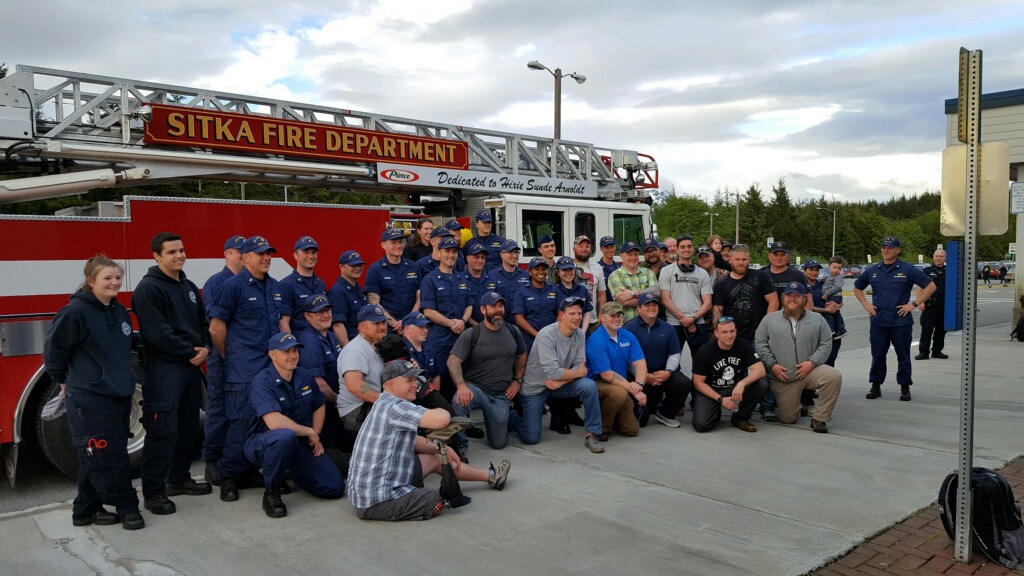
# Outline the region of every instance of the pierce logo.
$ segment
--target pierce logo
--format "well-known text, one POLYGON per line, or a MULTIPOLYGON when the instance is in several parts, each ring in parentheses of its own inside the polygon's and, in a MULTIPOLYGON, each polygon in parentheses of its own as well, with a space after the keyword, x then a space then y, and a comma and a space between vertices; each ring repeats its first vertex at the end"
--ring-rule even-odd
POLYGON ((419 179, 419 175, 412 171, 399 169, 388 169, 381 172, 380 176, 387 180, 395 182, 413 182, 419 179))

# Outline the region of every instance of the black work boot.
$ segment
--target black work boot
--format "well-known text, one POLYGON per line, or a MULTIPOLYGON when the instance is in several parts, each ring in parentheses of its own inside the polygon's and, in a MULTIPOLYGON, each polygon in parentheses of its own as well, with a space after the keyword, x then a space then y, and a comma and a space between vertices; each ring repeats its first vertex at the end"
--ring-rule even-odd
POLYGON ((870 391, 866 395, 866 399, 875 399, 881 397, 880 385, 872 382, 870 391))
POLYGON ((287 509, 282 500, 280 490, 268 488, 264 493, 262 505, 264 511, 269 518, 281 518, 287 516, 287 509))

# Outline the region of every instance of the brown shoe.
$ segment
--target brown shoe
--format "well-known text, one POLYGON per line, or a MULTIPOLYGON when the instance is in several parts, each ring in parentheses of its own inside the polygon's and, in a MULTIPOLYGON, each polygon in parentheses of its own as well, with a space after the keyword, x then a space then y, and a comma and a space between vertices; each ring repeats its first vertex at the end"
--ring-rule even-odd
POLYGON ((735 420, 734 418, 731 422, 733 426, 737 428, 746 432, 753 433, 757 431, 756 426, 752 424, 749 420, 735 420))
POLYGON ((810 426, 813 432, 818 433, 828 433, 829 431, 826 423, 816 420, 812 419, 810 426))

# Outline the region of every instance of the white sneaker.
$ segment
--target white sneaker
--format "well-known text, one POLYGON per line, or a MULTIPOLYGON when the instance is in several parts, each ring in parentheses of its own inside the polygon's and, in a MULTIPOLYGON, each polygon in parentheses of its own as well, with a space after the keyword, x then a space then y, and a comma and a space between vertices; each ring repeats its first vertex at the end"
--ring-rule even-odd
POLYGON ((681 425, 679 421, 675 419, 665 417, 656 411, 654 414, 654 418, 659 422, 664 425, 671 428, 679 428, 681 425))

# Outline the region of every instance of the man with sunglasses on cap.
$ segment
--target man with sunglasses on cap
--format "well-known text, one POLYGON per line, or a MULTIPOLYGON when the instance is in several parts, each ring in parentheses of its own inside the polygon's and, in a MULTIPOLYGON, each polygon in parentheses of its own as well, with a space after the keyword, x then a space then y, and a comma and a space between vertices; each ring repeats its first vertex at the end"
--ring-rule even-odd
POLYGON ((339 277, 326 294, 333 308, 332 329, 340 344, 344 347, 358 334, 357 316, 362 308, 369 303, 358 281, 362 274, 365 263, 358 252, 354 250, 346 250, 339 258, 339 277))
POLYGON ((419 308, 419 287, 421 280, 419 269, 414 263, 403 256, 404 246, 404 231, 396 228, 388 228, 381 234, 381 245, 385 252, 384 256, 370 266, 366 274, 364 290, 368 302, 375 300, 375 295, 384 309, 390 331, 402 335, 402 318, 419 308))
POLYGON ((504 320, 505 301, 496 291, 489 291, 481 296, 480 307, 483 319, 477 326, 468 329, 459 336, 448 357, 447 366, 457 389, 453 404, 457 416, 469 416, 471 410, 479 408, 483 413, 488 443, 492 448, 501 449, 507 445, 509 426, 509 416, 513 400, 519 392, 524 375, 527 359, 527 350, 519 330, 504 320))
MULTIPOLYGON (((452 507, 437 488, 424 488, 423 476, 441 472, 442 462, 438 445, 417 434, 419 429, 439 429, 448 425, 452 416, 442 408, 428 409, 413 403, 416 397, 417 379, 422 371, 404 358, 386 363, 383 372, 383 389, 359 433, 350 462, 348 477, 348 496, 360 519, 390 521, 431 518, 452 507)), ((486 482, 492 489, 503 490, 511 465, 506 459, 484 470, 462 462, 458 455, 449 450, 448 457, 457 480, 486 482)))
POLYGON ((838 371, 825 363, 831 353, 833 332, 821 314, 806 310, 807 291, 803 283, 793 281, 784 288, 782 310, 768 314, 758 326, 755 337, 755 349, 768 371, 770 384, 777 402, 777 413, 779 421, 790 425, 810 411, 802 405, 801 398, 804 391, 819 390, 819 399, 814 407, 810 427, 816 433, 827 433, 832 411, 842 386, 842 376, 838 371))
POLYGON ((867 400, 881 397, 880 388, 886 377, 886 357, 891 343, 898 361, 897 382, 901 387, 900 401, 911 401, 912 369, 910 351, 913 328, 912 312, 918 306, 918 302, 926 302, 936 290, 936 283, 921 270, 898 258, 901 250, 901 242, 891 235, 882 240, 882 261, 866 268, 854 283, 854 294, 870 317, 870 340, 872 359, 869 374, 870 390, 866 396, 867 400), (872 290, 872 302, 867 301, 863 290, 870 285, 872 290), (915 285, 919 288, 915 299, 911 300, 911 293, 915 285))
POLYGON ((694 397, 692 426, 698 432, 707 432, 713 429, 721 419, 723 408, 732 412, 731 425, 744 431, 752 433, 758 431, 750 420, 750 416, 769 387, 765 369, 752 344, 738 337, 736 322, 729 316, 721 316, 715 320, 714 332, 715 338, 704 345, 693 359, 693 375, 694 397))
MULTIPOLYGON (((692 358, 707 339, 704 317, 711 310, 713 290, 711 280, 706 270, 693 263, 694 247, 692 236, 684 234, 676 238, 677 260, 664 266, 659 277, 659 286, 661 294, 661 302, 666 310, 666 321, 674 329, 680 346, 686 342, 692 358)), ((709 260, 713 267, 713 255, 709 260)))
POLYGON ((500 267, 502 263, 501 253, 505 240, 502 236, 492 233, 493 227, 493 219, 489 209, 483 209, 478 211, 475 217, 475 222, 476 234, 474 239, 485 247, 487 251, 486 264, 489 269, 500 267))
POLYGON ((297 486, 316 497, 328 499, 342 498, 344 491, 344 483, 336 465, 324 455, 325 449, 320 436, 326 413, 325 399, 311 372, 299 367, 299 349, 303 346, 291 333, 281 332, 270 338, 268 344, 271 366, 257 374, 250 391, 249 402, 255 415, 244 444, 245 456, 253 465, 263 470, 265 485, 262 507, 268 517, 279 518, 287 516, 287 509, 281 497, 288 472, 297 486))
POLYGON ((318 260, 319 248, 317 242, 311 237, 307 235, 299 238, 294 245, 293 256, 296 262, 295 269, 286 277, 280 281, 282 292, 282 317, 280 323, 280 331, 296 333, 306 328, 304 316, 304 303, 307 298, 314 295, 325 293, 327 289, 326 284, 313 272, 318 260))

